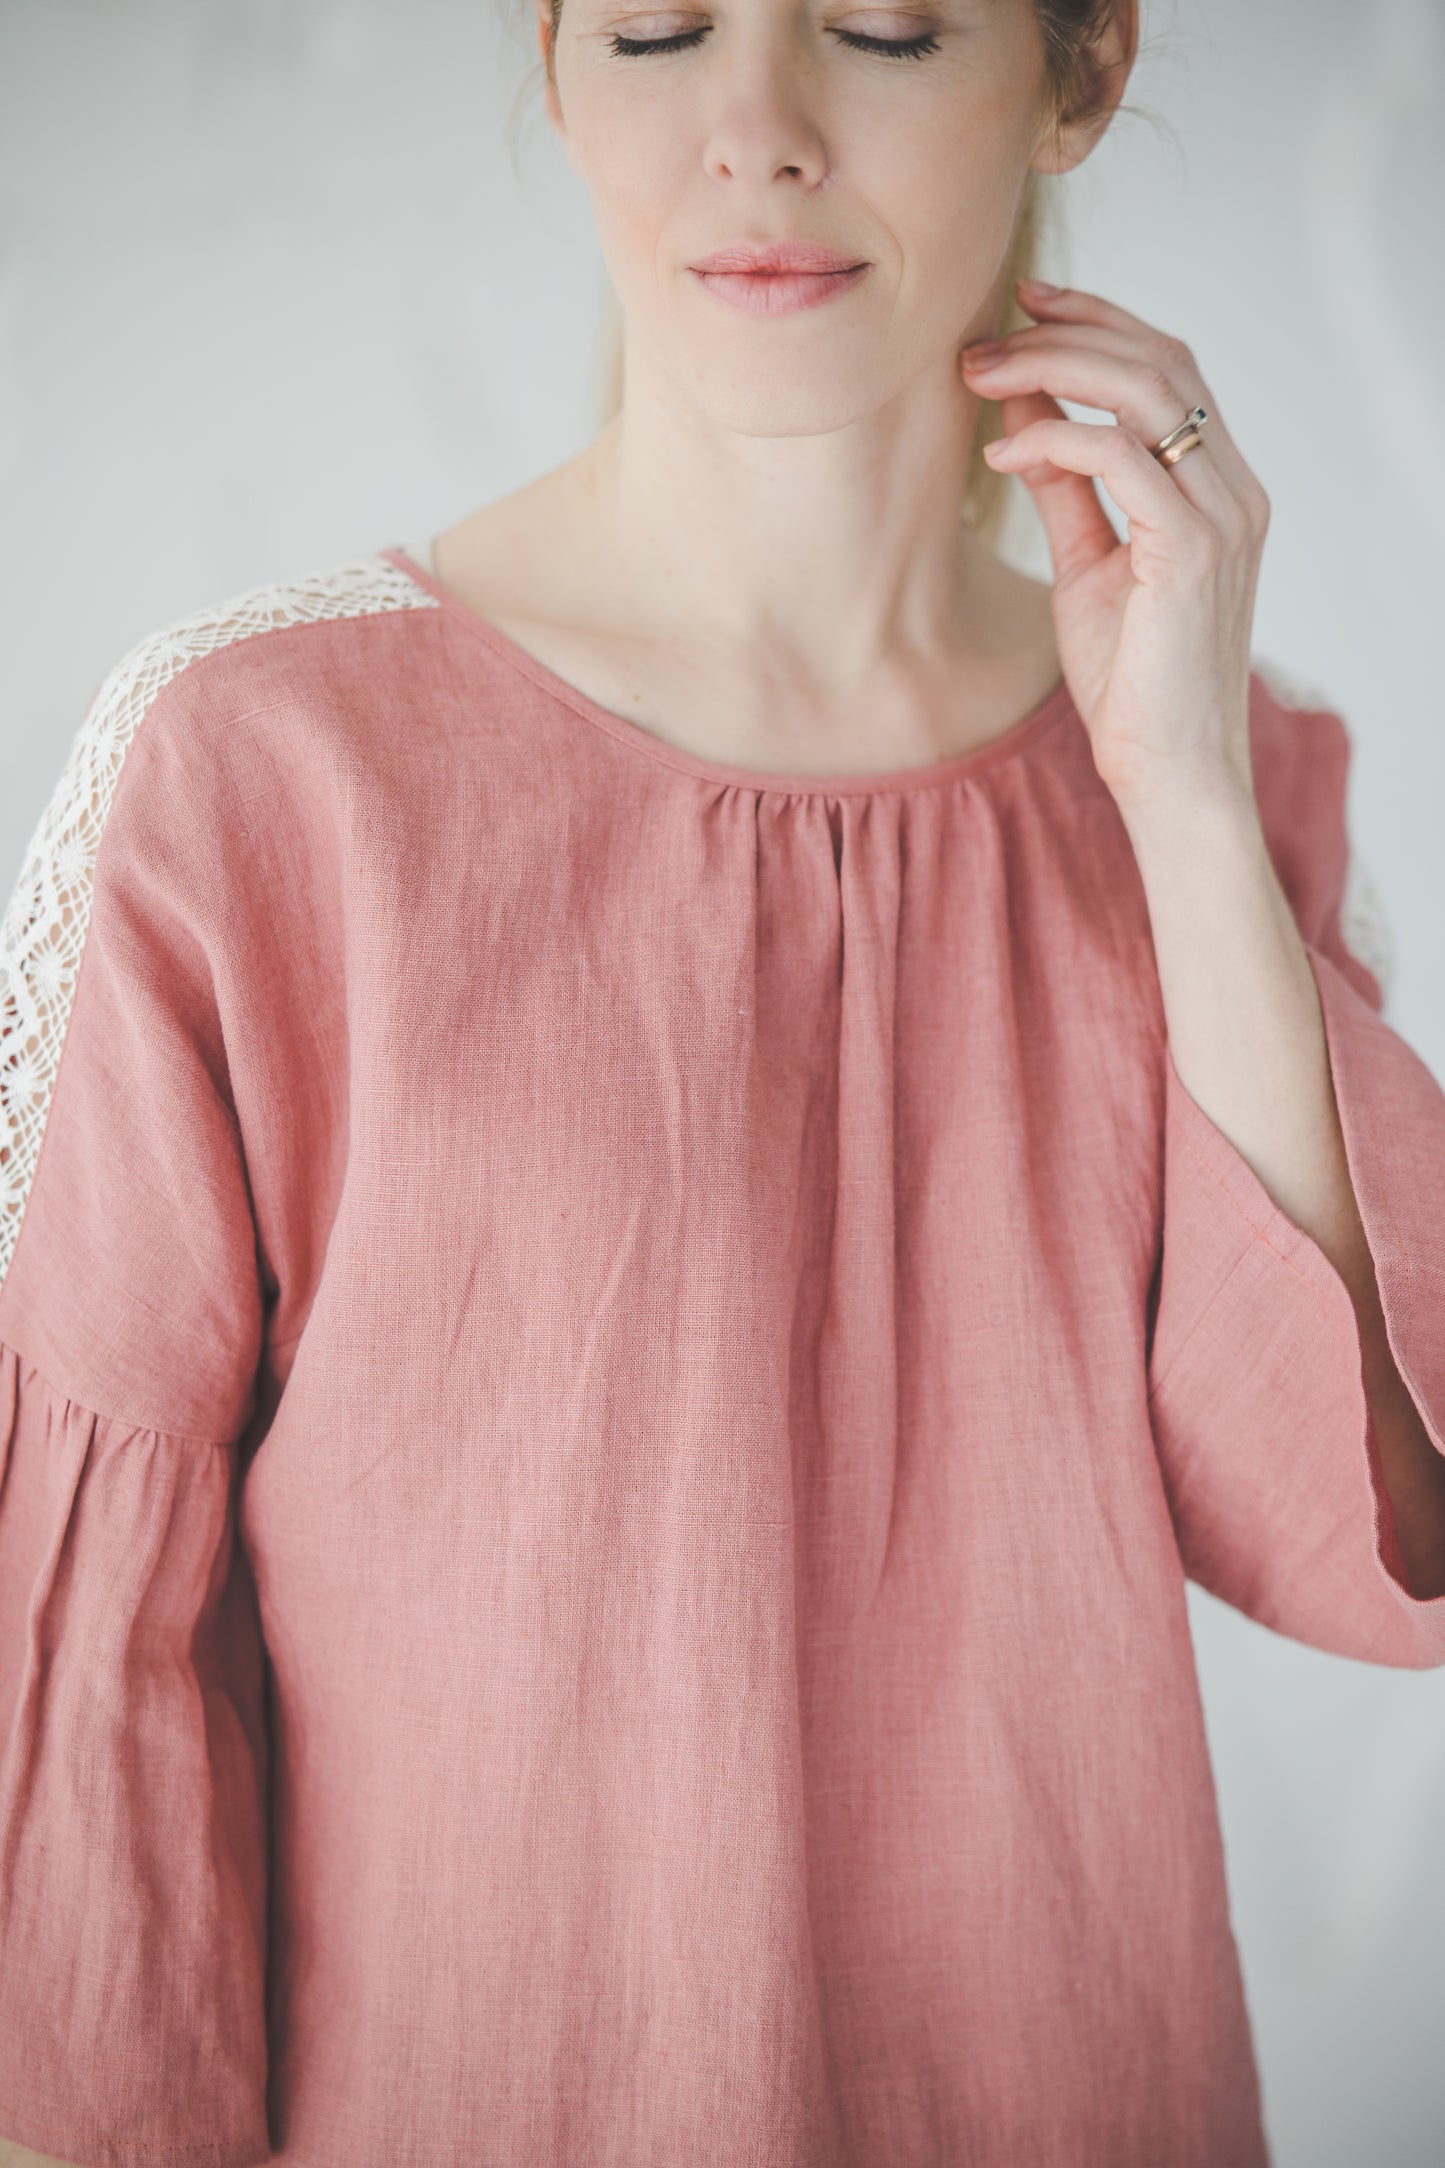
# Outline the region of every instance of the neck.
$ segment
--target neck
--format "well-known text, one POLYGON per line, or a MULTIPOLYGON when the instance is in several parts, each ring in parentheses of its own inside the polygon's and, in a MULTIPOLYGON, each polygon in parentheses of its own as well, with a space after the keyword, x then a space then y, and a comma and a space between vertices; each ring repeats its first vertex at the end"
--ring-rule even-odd
POLYGON ((951 368, 914 383, 884 408, 838 430, 782 436, 727 431, 678 396, 670 384, 637 383, 636 363, 628 361, 629 398, 580 461, 593 534, 604 537, 615 615, 650 642, 748 658, 749 671, 780 685, 798 685, 824 699, 858 691, 891 671, 954 665, 979 645, 981 588, 992 555, 961 519, 960 508, 979 403, 951 368))

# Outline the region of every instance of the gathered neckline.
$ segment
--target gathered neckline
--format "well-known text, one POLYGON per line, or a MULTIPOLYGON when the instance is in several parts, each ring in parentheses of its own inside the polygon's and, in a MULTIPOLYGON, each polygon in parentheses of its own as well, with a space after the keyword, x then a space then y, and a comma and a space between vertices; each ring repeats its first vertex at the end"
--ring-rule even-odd
POLYGON ((595 726, 638 753, 698 779, 764 794, 791 796, 892 795, 936 788, 972 777, 1031 748, 1050 728, 1078 713, 1062 676, 1038 704, 999 734, 960 753, 903 769, 835 774, 794 773, 754 769, 707 758, 674 745, 630 719, 592 699, 449 590, 402 545, 384 547, 378 554, 425 589, 452 617, 518 671, 595 726))

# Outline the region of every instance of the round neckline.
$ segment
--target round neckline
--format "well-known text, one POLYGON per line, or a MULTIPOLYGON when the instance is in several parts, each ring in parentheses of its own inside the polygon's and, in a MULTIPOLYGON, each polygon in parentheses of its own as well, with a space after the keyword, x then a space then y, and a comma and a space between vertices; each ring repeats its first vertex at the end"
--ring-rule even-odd
POLYGON ((450 616, 524 676, 630 750, 701 780, 772 795, 833 797, 901 794, 940 787, 975 775, 1025 751, 1055 725, 1077 712, 1062 676, 1038 704, 1002 732, 978 746, 906 769, 828 775, 751 769, 688 752, 598 702, 565 679, 447 588, 400 544, 383 548, 378 554, 427 591, 450 616))

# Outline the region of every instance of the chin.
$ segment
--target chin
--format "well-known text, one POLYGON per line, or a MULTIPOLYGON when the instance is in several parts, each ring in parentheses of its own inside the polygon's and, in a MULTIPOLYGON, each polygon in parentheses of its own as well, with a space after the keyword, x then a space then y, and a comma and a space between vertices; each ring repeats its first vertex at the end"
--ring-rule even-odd
POLYGON ((737 434, 769 439, 830 434, 869 417, 889 402, 900 387, 892 383, 855 376, 844 379, 814 371, 761 366, 749 371, 744 358, 725 373, 714 356, 705 364, 680 371, 680 379, 692 404, 717 426, 737 434))

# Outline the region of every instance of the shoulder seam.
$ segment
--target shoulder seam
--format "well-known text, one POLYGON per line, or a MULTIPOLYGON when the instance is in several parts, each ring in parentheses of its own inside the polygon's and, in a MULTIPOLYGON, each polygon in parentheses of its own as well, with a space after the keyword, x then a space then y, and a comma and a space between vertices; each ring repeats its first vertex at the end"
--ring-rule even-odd
POLYGON ((99 684, 86 710, 57 783, 30 840, 0 928, 0 1284, 7 1276, 36 1169, 90 921, 96 854, 128 751, 160 692, 192 664, 238 642, 290 626, 418 608, 440 608, 435 597, 377 553, 331 567, 252 588, 150 632, 119 658, 99 684))

